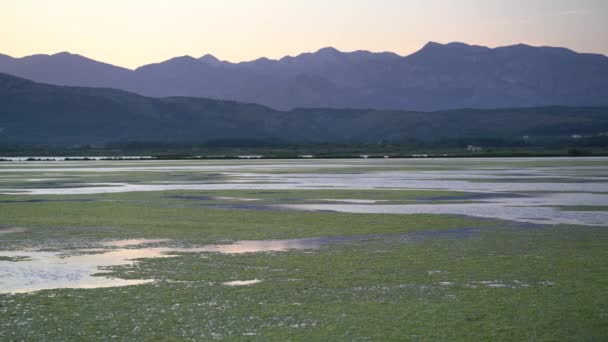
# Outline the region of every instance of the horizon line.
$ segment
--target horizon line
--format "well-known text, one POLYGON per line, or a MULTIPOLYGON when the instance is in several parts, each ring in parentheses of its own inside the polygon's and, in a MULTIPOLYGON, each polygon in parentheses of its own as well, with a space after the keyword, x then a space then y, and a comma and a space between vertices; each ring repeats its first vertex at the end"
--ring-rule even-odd
POLYGON ((540 45, 535 45, 524 43, 519 43, 507 45, 489 46, 468 43, 457 41, 453 41, 446 43, 441 43, 433 41, 429 41, 420 48, 409 54, 402 55, 396 52, 386 50, 382 51, 375 51, 363 49, 352 50, 348 51, 339 49, 332 46, 325 46, 313 51, 307 51, 299 53, 295 55, 286 54, 279 58, 270 58, 263 56, 252 59, 239 61, 231 61, 219 58, 215 55, 210 53, 205 53, 199 57, 195 57, 191 55, 179 55, 163 60, 140 65, 134 68, 127 67, 103 61, 80 53, 76 53, 64 50, 54 53, 39 53, 17 57, 0 52, 0 56, 5 56, 14 59, 24 59, 39 56, 48 56, 48 57, 65 54, 69 55, 78 56, 95 62, 133 71, 145 66, 159 64, 178 58, 190 58, 195 60, 199 60, 206 57, 214 58, 220 63, 226 63, 235 65, 256 62, 254 61, 265 60, 277 62, 286 59, 299 57, 303 55, 314 54, 318 53, 324 50, 333 50, 343 54, 361 53, 382 54, 391 54, 401 58, 405 58, 413 55, 425 49, 426 47, 434 45, 444 46, 455 45, 464 45, 470 47, 474 47, 483 48, 491 50, 519 46, 524 46, 536 48, 543 48, 564 49, 579 54, 599 55, 608 58, 608 55, 598 52, 580 52, 567 47, 560 46, 540 45))

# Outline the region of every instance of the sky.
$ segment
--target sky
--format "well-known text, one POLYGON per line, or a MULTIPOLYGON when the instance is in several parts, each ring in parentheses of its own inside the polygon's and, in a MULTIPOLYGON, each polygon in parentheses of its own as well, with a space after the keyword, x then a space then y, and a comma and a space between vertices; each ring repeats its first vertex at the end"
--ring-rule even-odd
POLYGON ((236 62, 264 57, 273 58, 314 51, 330 45, 342 51, 366 50, 373 51, 392 51, 404 56, 416 51, 429 41, 444 43, 456 41, 493 47, 522 43, 537 45, 568 47, 576 51, 608 54, 608 0, 235 0, 0 0, 0 53, 18 57, 41 53, 49 54, 68 51, 113 64, 131 68, 184 55, 198 57, 209 53, 221 59, 236 62))

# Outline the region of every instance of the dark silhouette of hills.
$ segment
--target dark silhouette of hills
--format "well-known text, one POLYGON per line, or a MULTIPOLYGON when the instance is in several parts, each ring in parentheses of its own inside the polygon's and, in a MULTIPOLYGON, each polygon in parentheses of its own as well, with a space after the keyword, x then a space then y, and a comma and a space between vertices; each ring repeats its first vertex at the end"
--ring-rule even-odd
MULTIPOLYGON (((490 110, 458 110, 434 112, 416 112, 346 109, 296 109, 288 111, 277 111, 261 105, 201 98, 181 97, 153 98, 113 89, 60 86, 39 83, 0 73, 0 144, 37 144, 50 145, 97 144, 132 141, 177 142, 205 142, 225 139, 246 140, 271 140, 295 143, 376 143, 382 141, 398 142, 413 139, 435 141, 440 139, 482 137, 513 139, 521 140, 523 135, 538 136, 568 136, 572 134, 596 134, 608 132, 608 107, 580 108, 556 107, 490 110)), ((192 63, 190 59, 184 59, 185 64, 192 63)))
POLYGON ((577 53, 568 49, 519 45, 491 48, 460 43, 440 44, 431 42, 414 54, 404 57, 389 52, 373 53, 367 51, 341 52, 333 48, 323 48, 316 52, 273 60, 262 58, 250 62, 232 63, 220 60, 209 54, 198 58, 184 56, 130 70, 95 61, 82 56, 64 53, 16 58, 0 55, 0 71, 36 81, 62 85, 117 88, 152 97, 182 96, 203 97, 258 103, 277 109, 289 109, 302 107, 357 108, 416 110, 428 111, 461 108, 507 108, 555 105, 578 106, 595 106, 608 105, 608 57, 602 55, 577 53))

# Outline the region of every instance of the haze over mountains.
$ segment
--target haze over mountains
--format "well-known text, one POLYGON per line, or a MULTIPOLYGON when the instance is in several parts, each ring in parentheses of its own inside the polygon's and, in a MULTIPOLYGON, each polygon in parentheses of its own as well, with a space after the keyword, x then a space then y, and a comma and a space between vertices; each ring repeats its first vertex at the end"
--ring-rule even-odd
POLYGON ((437 141, 444 138, 451 139, 489 138, 522 140, 522 136, 528 135, 532 138, 547 136, 570 138, 571 133, 595 135, 608 133, 608 107, 578 108, 564 107, 488 110, 465 110, 434 112, 420 112, 330 109, 300 109, 289 111, 278 111, 259 105, 199 98, 182 97, 152 98, 114 89, 59 86, 39 83, 0 73, 0 146, 13 144, 64 145, 103 144, 115 142, 206 142, 233 139, 246 146, 252 141, 278 141, 292 143, 356 143, 401 142, 413 139, 424 141, 437 141))
POLYGON ((444 44, 429 43, 419 51, 404 58, 391 52, 375 53, 360 51, 347 53, 330 48, 276 60, 263 58, 248 62, 236 63, 221 61, 209 54, 199 58, 184 56, 131 70, 95 61, 82 56, 65 53, 14 58, 0 54, 0 72, 42 82, 60 85, 115 88, 153 97, 181 96, 214 98, 262 104, 280 110, 307 107, 378 109, 429 111, 459 108, 505 108, 555 105, 572 106, 608 106, 608 56, 577 53, 567 49, 521 45, 502 47, 494 49, 457 43, 444 44))

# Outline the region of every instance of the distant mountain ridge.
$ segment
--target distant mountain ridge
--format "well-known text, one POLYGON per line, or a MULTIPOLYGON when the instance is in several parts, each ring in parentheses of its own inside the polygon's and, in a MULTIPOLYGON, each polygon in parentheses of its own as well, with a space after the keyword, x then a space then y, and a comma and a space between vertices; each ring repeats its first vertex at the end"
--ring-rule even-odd
POLYGON ((95 61, 79 55, 64 53, 16 58, 0 54, 0 72, 50 84, 121 89, 152 97, 182 96, 204 97, 262 104, 277 109, 289 109, 305 107, 360 108, 431 111, 460 108, 506 108, 556 105, 575 106, 608 106, 608 57, 602 55, 579 53, 563 48, 529 46, 524 44, 494 48, 456 43, 442 44, 430 42, 417 52, 403 57, 390 52, 376 53, 365 51, 341 52, 333 48, 324 48, 312 53, 304 53, 294 57, 287 56, 277 60, 262 58, 247 62, 234 63, 222 61, 211 55, 196 58, 188 56, 176 57, 163 62, 145 65, 133 70, 95 61))
POLYGON ((103 144, 115 142, 205 142, 221 140, 278 141, 290 143, 356 143, 401 142, 413 139, 424 141, 438 141, 442 139, 464 139, 481 138, 521 140, 523 136, 569 138, 573 134, 597 136, 608 132, 608 107, 554 107, 490 110, 458 110, 434 112, 417 112, 344 109, 299 109, 288 111, 279 111, 260 105, 200 98, 183 97, 151 98, 115 89, 60 86, 39 83, 0 73, 0 146, 15 144, 66 145, 103 144))

